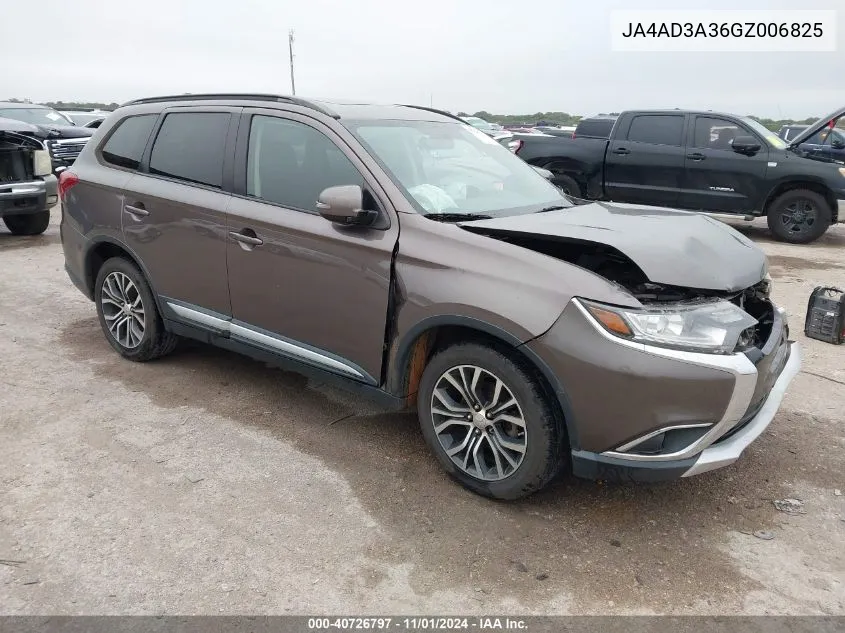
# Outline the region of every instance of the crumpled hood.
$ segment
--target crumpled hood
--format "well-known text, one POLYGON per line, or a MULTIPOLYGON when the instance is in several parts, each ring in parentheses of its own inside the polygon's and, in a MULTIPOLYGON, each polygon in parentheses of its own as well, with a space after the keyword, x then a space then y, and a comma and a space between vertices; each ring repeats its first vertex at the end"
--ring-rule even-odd
POLYGON ((759 282, 767 272, 766 255, 750 240, 732 228, 705 215, 677 210, 616 203, 597 202, 556 211, 465 222, 458 224, 464 229, 488 235, 519 234, 611 246, 625 255, 639 267, 651 282, 689 288, 732 292, 747 288, 759 282))
POLYGON ((23 134, 29 134, 36 135, 38 132, 38 127, 15 119, 5 118, 0 118, 0 132, 4 131, 23 134))

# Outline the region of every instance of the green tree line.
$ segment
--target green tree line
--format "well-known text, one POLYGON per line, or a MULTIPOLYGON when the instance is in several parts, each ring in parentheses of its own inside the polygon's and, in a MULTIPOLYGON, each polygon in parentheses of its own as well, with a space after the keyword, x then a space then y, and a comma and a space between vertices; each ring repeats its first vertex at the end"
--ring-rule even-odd
MULTIPOLYGON (((113 102, 109 103, 99 102, 56 101, 40 102, 36 105, 44 105, 59 110, 71 110, 80 109, 91 110, 95 109, 112 111, 118 108, 120 104, 113 102)), ((16 103, 33 103, 31 99, 10 98, 5 101, 16 103)))

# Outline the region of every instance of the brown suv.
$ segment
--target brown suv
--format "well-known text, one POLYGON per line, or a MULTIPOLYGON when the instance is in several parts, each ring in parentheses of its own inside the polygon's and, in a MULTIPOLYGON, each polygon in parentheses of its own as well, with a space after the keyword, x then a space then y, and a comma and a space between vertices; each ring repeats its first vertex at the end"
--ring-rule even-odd
POLYGON ((59 183, 63 207, 61 231, 68 275, 95 304, 107 341, 126 359, 145 362, 172 351, 179 335, 198 339, 345 384, 397 408, 416 405, 425 439, 444 468, 467 488, 492 497, 513 499, 538 490, 565 467, 581 477, 651 480, 693 475, 732 463, 773 419, 788 384, 801 365, 797 346, 789 341, 785 314, 770 302, 766 258, 751 241, 721 223, 693 213, 606 203, 576 204, 499 143, 449 114, 422 107, 360 105, 266 95, 190 95, 133 100, 106 120, 59 183))

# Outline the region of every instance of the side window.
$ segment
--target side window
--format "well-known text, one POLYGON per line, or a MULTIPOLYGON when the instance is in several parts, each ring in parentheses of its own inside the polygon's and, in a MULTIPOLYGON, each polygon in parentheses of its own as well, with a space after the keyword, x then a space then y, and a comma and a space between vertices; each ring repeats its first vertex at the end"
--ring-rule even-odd
POLYGON ((326 188, 343 185, 363 185, 363 177, 341 150, 324 134, 304 123, 273 117, 255 115, 251 121, 247 165, 247 195, 287 207, 315 212, 318 195, 326 188))
POLYGON ((838 129, 832 129, 825 127, 805 141, 804 144, 823 145, 841 145, 845 139, 845 135, 838 129))
POLYGON ((188 112, 190 113, 171 113, 166 116, 154 143, 151 154, 149 167, 150 173, 167 176, 194 183, 220 188, 222 183, 225 146, 230 117, 229 113, 188 112))
POLYGON ((128 117, 119 123, 114 131, 109 137, 101 151, 102 158, 107 162, 116 166, 138 170, 141 158, 158 114, 148 114, 128 117))
POLYGON ((730 150, 734 139, 739 136, 747 136, 752 135, 748 130, 729 120, 710 117, 696 117, 694 132, 694 147, 725 150, 730 150))
POLYGON ((634 117, 629 128, 628 141, 662 145, 679 146, 683 145, 682 140, 684 117, 677 115, 642 115, 634 117))

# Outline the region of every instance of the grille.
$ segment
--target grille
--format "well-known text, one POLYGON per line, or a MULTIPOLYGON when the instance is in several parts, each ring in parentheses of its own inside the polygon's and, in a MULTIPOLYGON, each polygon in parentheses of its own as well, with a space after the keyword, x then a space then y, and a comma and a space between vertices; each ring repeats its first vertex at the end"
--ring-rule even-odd
POLYGON ((47 142, 48 148, 53 159, 62 160, 73 162, 79 155, 87 142, 87 138, 76 138, 72 139, 64 139, 47 142))

